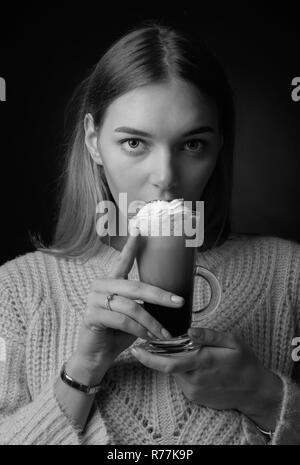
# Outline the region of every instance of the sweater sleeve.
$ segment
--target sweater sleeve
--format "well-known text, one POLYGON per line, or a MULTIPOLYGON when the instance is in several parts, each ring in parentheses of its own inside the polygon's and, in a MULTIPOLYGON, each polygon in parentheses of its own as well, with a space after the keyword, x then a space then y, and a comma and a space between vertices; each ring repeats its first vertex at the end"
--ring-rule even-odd
MULTIPOLYGON (((300 379, 299 375, 300 361, 295 361, 294 372, 298 374, 294 379, 292 379, 277 372, 277 375, 281 378, 283 385, 283 397, 280 414, 271 444, 300 445, 300 379)), ((295 337, 300 337, 300 244, 292 242, 292 258, 290 271, 289 290, 291 297, 292 306, 295 313, 295 324, 296 332, 295 337)), ((291 344, 291 353, 293 348, 291 344)))
MULTIPOLYGON (((300 361, 297 361, 293 371, 297 371, 298 375, 296 379, 282 374, 278 371, 274 372, 281 378, 283 389, 282 400, 278 417, 274 433, 271 441, 267 442, 265 437, 261 434, 250 420, 244 418, 243 421, 246 433, 247 440, 247 444, 257 444, 263 441, 269 445, 300 445, 300 384, 299 367, 300 361)), ((289 263, 288 284, 288 290, 290 297, 291 306, 294 313, 295 329, 295 337, 300 336, 300 244, 293 242, 289 242, 291 249, 291 262, 289 263)), ((291 355, 293 347, 291 343, 291 355)))
POLYGON ((277 373, 281 379, 283 384, 283 398, 280 412, 275 431, 270 445, 300 445, 300 386, 288 377, 281 374, 277 373))
MULTIPOLYGON (((274 434, 270 445, 300 445, 300 379, 296 380, 277 371, 274 372, 281 378, 283 387, 283 394, 281 406, 274 434)), ((300 336, 300 249, 300 244, 291 241, 290 244, 292 250, 288 276, 288 292, 290 296, 290 300, 295 323, 295 332, 294 336, 300 336)), ((291 340, 290 343, 291 357, 293 346, 291 340)), ((296 364, 294 361, 294 370, 296 364)), ((297 363, 298 368, 300 362, 297 363)))
POLYGON ((293 248, 292 255, 291 272, 290 283, 290 287, 289 289, 291 294, 291 298, 295 311, 295 315, 297 336, 300 336, 300 244, 293 242, 292 244, 293 248))
POLYGON ((28 388, 26 376, 26 326, 25 319, 22 309, 18 307, 7 287, 0 280, 0 444, 5 445, 15 444, 20 445, 45 445, 68 444, 77 445, 81 444, 80 433, 70 422, 60 407, 54 392, 54 387, 58 374, 52 377, 43 387, 39 395, 32 399, 28 388))
POLYGON ((245 416, 242 416, 242 423, 244 428, 245 436, 244 444, 249 445, 257 444, 274 445, 300 445, 300 387, 294 381, 278 372, 275 373, 281 378, 283 385, 283 395, 280 410, 272 440, 269 440, 265 435, 261 433, 253 422, 245 416))

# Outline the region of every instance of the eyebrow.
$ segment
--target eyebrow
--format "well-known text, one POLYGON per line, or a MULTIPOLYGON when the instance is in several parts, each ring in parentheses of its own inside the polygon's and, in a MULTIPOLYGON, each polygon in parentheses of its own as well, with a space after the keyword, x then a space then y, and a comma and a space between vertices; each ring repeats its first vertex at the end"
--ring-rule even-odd
MULTIPOLYGON (((129 134, 134 135, 138 135, 138 136, 151 138, 153 137, 152 135, 148 133, 134 128, 128 127, 119 127, 114 130, 116 132, 120 132, 129 134)), ((181 136, 184 137, 191 136, 197 134, 209 132, 209 133, 213 133, 216 131, 210 126, 201 126, 191 130, 181 136)))

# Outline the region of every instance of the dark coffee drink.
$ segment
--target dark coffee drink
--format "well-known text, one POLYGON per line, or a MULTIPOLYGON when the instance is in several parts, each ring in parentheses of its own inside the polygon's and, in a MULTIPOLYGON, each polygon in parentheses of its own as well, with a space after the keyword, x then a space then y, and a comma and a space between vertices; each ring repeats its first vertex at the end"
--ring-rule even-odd
POLYGON ((141 281, 157 286, 163 289, 180 296, 185 299, 184 305, 178 308, 168 307, 147 302, 144 303, 144 308, 168 330, 173 337, 179 336, 187 333, 187 331, 191 324, 191 318, 193 291, 193 274, 194 268, 195 248, 185 246, 185 236, 177 237, 173 236, 167 237, 149 237, 140 237, 140 248, 137 256, 137 260, 139 271, 141 281))

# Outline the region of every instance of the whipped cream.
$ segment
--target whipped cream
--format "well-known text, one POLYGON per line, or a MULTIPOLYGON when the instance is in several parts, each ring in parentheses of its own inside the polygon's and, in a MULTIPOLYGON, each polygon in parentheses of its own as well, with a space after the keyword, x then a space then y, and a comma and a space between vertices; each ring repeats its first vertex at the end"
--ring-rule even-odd
POLYGON ((184 203, 184 199, 175 199, 171 201, 158 200, 147 202, 134 217, 129 220, 129 229, 132 234, 135 228, 139 228, 141 236, 170 236, 172 235, 179 236, 183 235, 183 222, 192 216, 193 212, 184 203))

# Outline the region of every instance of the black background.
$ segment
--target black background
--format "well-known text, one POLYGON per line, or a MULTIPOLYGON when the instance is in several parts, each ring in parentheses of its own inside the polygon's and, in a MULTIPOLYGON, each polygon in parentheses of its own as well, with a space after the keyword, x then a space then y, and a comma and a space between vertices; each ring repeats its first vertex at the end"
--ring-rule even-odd
POLYGON ((64 120, 64 109, 75 86, 98 60, 106 48, 123 33, 143 20, 150 19, 196 32, 204 37, 225 68, 235 93, 237 112, 237 130, 234 185, 232 204, 232 225, 235 232, 276 235, 300 241, 300 102, 293 102, 291 97, 293 77, 300 76, 300 16, 294 3, 283 5, 243 2, 239 5, 197 2, 197 6, 159 7, 154 5, 146 6, 142 3, 126 7, 115 4, 108 10, 87 2, 64 10, 44 4, 31 9, 15 6, 15 11, 4 12, 1 19, 0 76, 5 78, 7 87, 7 102, 0 102, 1 203, 1 240, 0 263, 32 250, 28 232, 40 232, 46 241, 50 241, 54 228, 55 192, 63 150, 64 120))

